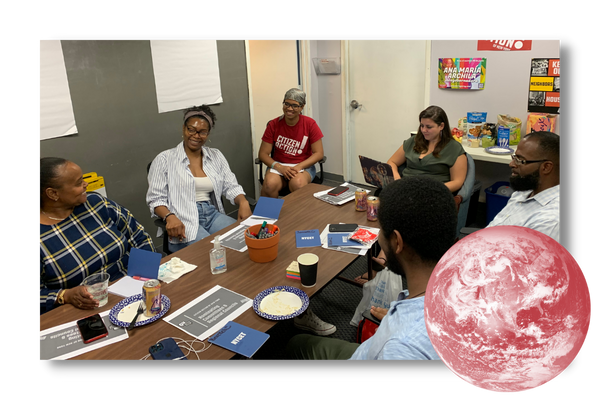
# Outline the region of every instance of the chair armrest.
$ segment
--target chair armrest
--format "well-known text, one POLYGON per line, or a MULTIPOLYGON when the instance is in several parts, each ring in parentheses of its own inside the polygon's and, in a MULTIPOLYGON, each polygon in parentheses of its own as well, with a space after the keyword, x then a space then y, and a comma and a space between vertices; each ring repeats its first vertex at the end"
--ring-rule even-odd
POLYGON ((158 218, 153 220, 154 221, 154 225, 163 229, 164 230, 166 230, 166 224, 162 219, 158 218))
POLYGON ((369 309, 366 309, 362 314, 362 315, 364 318, 369 320, 377 325, 380 325, 381 321, 372 315, 369 309))

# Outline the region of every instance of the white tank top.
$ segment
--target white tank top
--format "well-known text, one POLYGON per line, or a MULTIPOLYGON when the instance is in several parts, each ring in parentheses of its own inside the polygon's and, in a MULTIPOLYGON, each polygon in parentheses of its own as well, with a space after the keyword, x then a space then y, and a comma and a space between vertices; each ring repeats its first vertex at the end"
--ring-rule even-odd
POLYGON ((194 177, 195 185, 195 196, 196 202, 203 201, 210 201, 210 194, 214 189, 212 183, 208 177, 194 177))

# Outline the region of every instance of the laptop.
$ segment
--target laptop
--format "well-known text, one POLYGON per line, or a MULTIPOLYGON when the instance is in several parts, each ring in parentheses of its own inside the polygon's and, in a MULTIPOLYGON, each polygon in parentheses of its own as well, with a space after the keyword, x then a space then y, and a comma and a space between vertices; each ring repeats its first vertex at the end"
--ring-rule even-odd
POLYGON ((365 180, 367 183, 380 188, 384 188, 394 180, 392 168, 389 164, 380 162, 364 156, 359 155, 360 162, 365 180))

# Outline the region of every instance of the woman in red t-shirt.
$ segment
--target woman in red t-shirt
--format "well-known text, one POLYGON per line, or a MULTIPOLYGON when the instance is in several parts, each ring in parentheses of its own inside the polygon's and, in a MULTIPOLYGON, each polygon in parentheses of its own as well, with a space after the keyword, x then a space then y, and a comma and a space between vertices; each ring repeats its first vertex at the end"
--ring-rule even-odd
POLYGON ((306 103, 306 94, 301 90, 293 88, 285 93, 283 105, 283 115, 268 122, 259 151, 259 159, 268 167, 261 191, 261 196, 277 198, 279 191, 289 185, 290 191, 294 191, 311 182, 316 173, 315 164, 323 158, 324 154, 322 140, 323 135, 317 124, 312 118, 300 115, 306 103))

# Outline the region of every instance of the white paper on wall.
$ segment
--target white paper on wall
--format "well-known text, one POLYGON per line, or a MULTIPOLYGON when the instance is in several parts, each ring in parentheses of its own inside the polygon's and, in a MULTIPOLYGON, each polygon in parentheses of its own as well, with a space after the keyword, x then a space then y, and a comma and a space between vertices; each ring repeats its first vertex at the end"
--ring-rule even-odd
POLYGON ((78 132, 75 122, 62 49, 60 41, 56 40, 42 40, 40 43, 40 140, 42 140, 75 134, 78 132))
POLYGON ((150 41, 159 113, 183 109, 197 105, 222 103, 216 40, 159 40, 157 41, 150 41))

